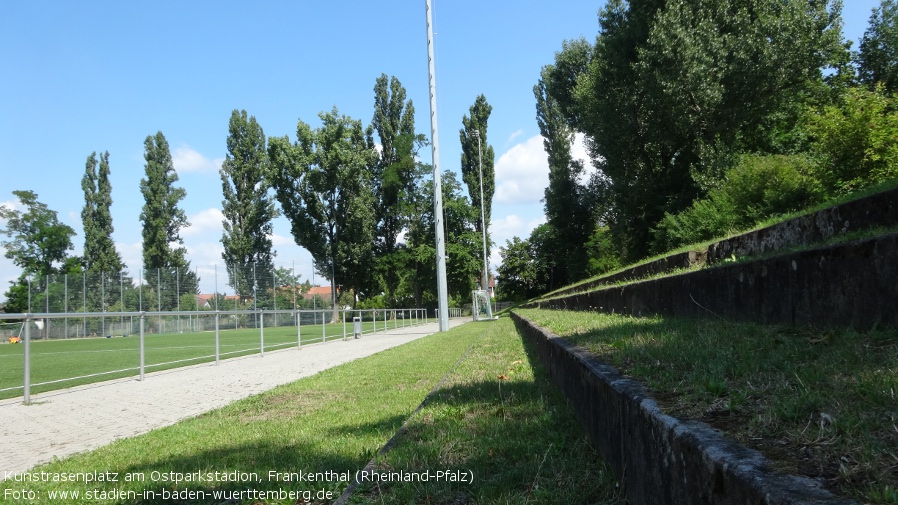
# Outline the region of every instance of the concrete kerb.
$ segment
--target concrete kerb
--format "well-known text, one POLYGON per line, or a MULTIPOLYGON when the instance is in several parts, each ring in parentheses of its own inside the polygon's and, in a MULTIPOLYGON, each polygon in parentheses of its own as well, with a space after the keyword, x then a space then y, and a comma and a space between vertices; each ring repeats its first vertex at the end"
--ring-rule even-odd
POLYGON ((538 326, 530 320, 512 312, 518 332, 533 343, 537 354, 552 380, 573 405, 580 422, 595 447, 618 476, 631 504, 741 504, 750 503, 768 505, 793 504, 846 505, 856 503, 834 496, 811 479, 772 472, 766 459, 758 452, 740 445, 704 423, 680 420, 664 414, 639 382, 623 377, 612 367, 602 362, 589 352, 538 326))
MULTIPOLYGON (((0 480, 6 472, 21 472, 43 463, 100 447, 118 439, 134 436, 186 419, 316 373, 439 332, 438 322, 418 326, 401 328, 349 340, 332 340, 325 343, 305 344, 300 349, 292 348, 224 360, 218 365, 208 363, 149 373, 142 382, 135 377, 114 380, 32 395, 32 405, 23 405, 21 397, 0 401, 0 480)), ((450 328, 465 323, 468 319, 452 319, 450 328)))

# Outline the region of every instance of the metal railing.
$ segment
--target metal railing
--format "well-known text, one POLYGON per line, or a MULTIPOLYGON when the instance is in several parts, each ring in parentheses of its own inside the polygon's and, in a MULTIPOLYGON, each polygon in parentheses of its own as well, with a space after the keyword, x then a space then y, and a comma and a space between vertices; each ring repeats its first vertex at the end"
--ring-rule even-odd
MULTIPOLYGON (((125 374, 135 371, 142 382, 148 369, 168 367, 213 360, 216 366, 223 357, 251 354, 251 347, 228 352, 221 352, 222 321, 229 323, 242 319, 246 322, 253 320, 259 333, 258 355, 264 356, 265 350, 277 349, 295 345, 297 349, 302 348, 304 335, 306 342, 323 342, 340 337, 358 336, 356 331, 346 326, 357 321, 362 324, 362 334, 384 332, 401 328, 423 325, 429 321, 426 309, 388 309, 338 310, 337 318, 331 309, 313 310, 226 310, 206 311, 201 315, 214 319, 214 330, 201 330, 214 332, 214 354, 208 354, 150 364, 146 364, 146 338, 148 321, 155 320, 157 330, 166 328, 165 321, 184 316, 192 318, 198 316, 195 311, 60 313, 36 313, 2 314, 4 320, 16 320, 24 323, 19 336, 24 347, 23 384, 19 386, 0 388, 0 393, 22 389, 24 404, 30 404, 32 387, 44 386, 86 379, 102 380, 104 376, 125 374), (39 328, 44 335, 49 336, 50 321, 60 319, 80 319, 85 318, 129 318, 134 328, 133 318, 137 319, 135 333, 139 333, 139 366, 55 379, 32 384, 32 363, 31 348, 33 327, 39 328), (275 326, 282 328, 296 325, 296 340, 292 343, 283 342, 265 344, 266 317, 275 326), (303 334, 303 329, 321 325, 321 338, 309 339, 309 333, 303 334), (338 331, 342 321, 342 332, 338 331)), ((199 326, 206 328, 208 321, 199 326)), ((455 317, 462 315, 459 309, 455 317)))

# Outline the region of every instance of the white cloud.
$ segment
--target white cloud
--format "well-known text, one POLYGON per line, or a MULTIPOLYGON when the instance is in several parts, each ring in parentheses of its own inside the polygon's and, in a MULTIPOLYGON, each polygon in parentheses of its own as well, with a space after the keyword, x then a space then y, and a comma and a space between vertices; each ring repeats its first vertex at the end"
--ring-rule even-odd
POLYGON ((294 244, 292 237, 288 237, 274 233, 270 237, 272 241, 272 247, 290 246, 294 244))
POLYGON ((584 166, 584 170, 580 177, 579 183, 586 184, 589 180, 592 174, 596 172, 596 170, 592 163, 585 144, 585 136, 581 133, 576 133, 574 141, 571 150, 572 157, 576 160, 581 160, 584 166))
POLYGON ((219 242, 204 241, 195 243, 185 243, 185 247, 192 267, 197 268, 201 267, 206 268, 214 268, 215 265, 220 265, 219 270, 223 270, 224 260, 222 259, 223 245, 219 242))
POLYGON ((173 152, 172 159, 175 169, 178 173, 191 172, 201 173, 216 172, 221 168, 224 158, 209 159, 204 156, 187 145, 178 148, 173 152))
POLYGON ((523 130, 519 129, 510 135, 508 141, 506 142, 512 142, 518 137, 523 134, 523 130))
POLYGON ((494 243, 496 248, 504 246, 507 240, 517 237, 524 239, 528 238, 532 231, 538 226, 546 222, 545 216, 541 215, 537 218, 526 220, 515 214, 510 214, 503 218, 497 219, 493 219, 490 224, 490 235, 494 243))
POLYGON ((142 242, 128 243, 116 242, 115 247, 132 276, 136 278, 139 270, 142 268, 143 261, 142 248, 142 242))
POLYGON ((541 136, 534 136, 522 143, 517 144, 500 156, 496 163, 495 169, 496 175, 496 184, 495 201, 499 203, 539 203, 548 184, 548 164, 547 157, 543 148, 543 140, 541 136))
POLYGON ((522 239, 528 238, 533 230, 538 226, 546 222, 545 216, 541 215, 536 218, 527 220, 515 214, 510 214, 503 218, 499 219, 493 219, 490 224, 490 236, 495 245, 492 248, 490 252, 490 264, 493 271, 501 262, 501 257, 499 254, 499 248, 504 246, 514 237, 518 237, 522 239))
POLYGON ((223 229, 222 224, 224 217, 220 209, 216 208, 209 208, 198 213, 188 216, 189 227, 182 229, 180 233, 184 238, 202 236, 209 234, 221 235, 223 229))

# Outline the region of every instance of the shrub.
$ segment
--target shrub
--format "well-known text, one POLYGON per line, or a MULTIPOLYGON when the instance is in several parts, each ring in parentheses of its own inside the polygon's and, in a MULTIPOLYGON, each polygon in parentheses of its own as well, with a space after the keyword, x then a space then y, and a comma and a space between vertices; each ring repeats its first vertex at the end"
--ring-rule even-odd
POLYGON ((710 191, 706 198, 697 200, 687 209, 676 214, 666 214, 654 230, 654 247, 657 253, 688 244, 707 240, 752 227, 761 221, 772 216, 792 212, 816 203, 821 195, 818 185, 811 175, 815 168, 808 159, 800 156, 768 155, 742 155, 734 167, 727 172, 720 186, 710 191))
POLYGON ((828 196, 838 196, 898 177, 898 103, 897 99, 887 96, 880 86, 872 91, 860 88, 850 88, 843 94, 839 103, 808 112, 807 129, 813 141, 811 150, 820 162, 816 174, 828 196))

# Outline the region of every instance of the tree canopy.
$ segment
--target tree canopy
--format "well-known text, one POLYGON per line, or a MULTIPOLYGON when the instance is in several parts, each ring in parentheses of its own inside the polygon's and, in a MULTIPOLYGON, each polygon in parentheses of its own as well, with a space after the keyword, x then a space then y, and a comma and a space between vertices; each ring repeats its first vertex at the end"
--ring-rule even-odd
POLYGON ((268 273, 273 270, 272 231, 272 219, 278 215, 273 200, 269 193, 271 187, 270 166, 264 132, 253 115, 248 117, 245 110, 239 111, 234 109, 229 120, 227 144, 228 152, 219 172, 223 190, 222 211, 223 215, 222 254, 231 284, 242 299, 264 295, 273 287, 271 275, 254 275, 256 271, 268 273))
POLYGON ((319 113, 322 126, 314 130, 302 120, 298 121, 295 143, 291 144, 288 137, 270 137, 268 150, 272 166, 272 183, 284 214, 291 223, 291 232, 297 244, 307 249, 313 257, 317 271, 333 280, 338 299, 345 292, 351 291, 362 296, 371 294, 375 228, 374 196, 372 188, 372 169, 378 158, 370 132, 364 130, 360 121, 341 115, 336 107, 332 111, 319 113))
POLYGON ((123 271, 125 267, 112 239, 113 227, 110 209, 112 203, 109 160, 109 152, 101 154, 99 160, 99 168, 95 151, 87 159, 85 166, 85 174, 82 179, 82 187, 84 194, 85 204, 81 213, 84 232, 84 241, 83 266, 86 270, 111 274, 117 274, 123 271))
POLYGON ((842 53, 838 1, 786 0, 782 2, 722 0, 630 1, 612 0, 599 12, 600 32, 593 47, 582 41, 567 43, 545 75, 546 89, 557 101, 569 124, 586 135, 594 165, 607 177, 607 186, 595 188, 608 203, 609 212, 605 217, 625 257, 636 259, 648 253, 652 227, 668 212, 679 212, 720 180, 738 152, 766 147, 770 142, 762 128, 787 100, 812 82, 822 79, 821 69, 842 53))
POLYGON ((190 265, 186 258, 186 249, 182 246, 172 248, 171 244, 184 244, 180 234, 180 229, 189 226, 185 212, 177 205, 186 195, 186 191, 182 188, 175 186, 178 176, 174 168, 168 142, 160 130, 156 135, 147 136, 144 143, 145 177, 140 182, 140 189, 145 201, 140 217, 142 224, 144 277, 157 291, 169 293, 159 310, 175 308, 181 303, 179 293, 198 293, 198 280, 195 273, 190 270, 190 265), (175 289, 163 290, 162 285, 175 286, 175 289))
POLYGON ((860 50, 857 58, 860 76, 863 81, 870 85, 881 84, 887 92, 893 93, 898 92, 898 3, 894 0, 882 0, 880 6, 874 9, 869 21, 869 27, 860 42, 860 50))

